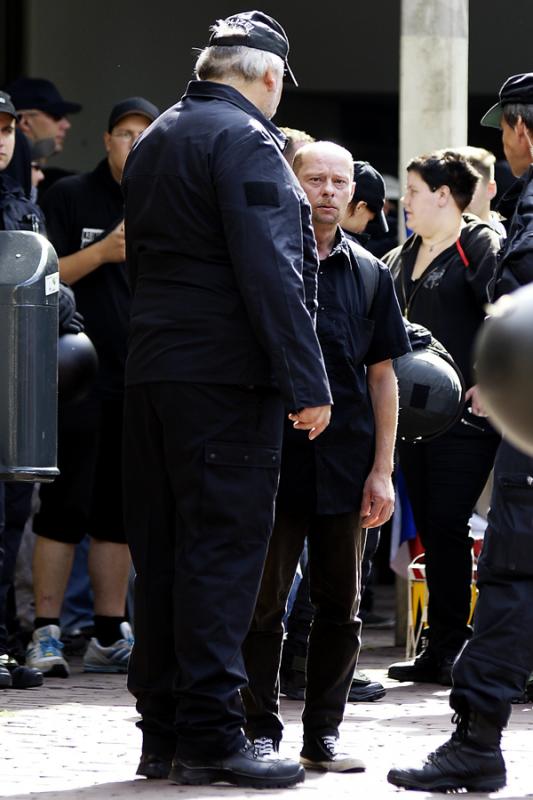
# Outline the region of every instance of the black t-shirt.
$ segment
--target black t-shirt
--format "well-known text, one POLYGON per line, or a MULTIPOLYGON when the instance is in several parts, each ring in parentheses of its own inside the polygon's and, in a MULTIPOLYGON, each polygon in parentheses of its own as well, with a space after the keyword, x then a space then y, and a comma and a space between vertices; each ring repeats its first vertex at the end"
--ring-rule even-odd
MULTIPOLYGON (((279 506, 312 510, 319 514, 338 514, 359 510, 364 483, 372 465, 374 454, 374 417, 367 383, 366 370, 368 366, 403 355, 410 347, 389 270, 375 258, 375 264, 379 277, 374 298, 369 309, 363 280, 359 271, 357 256, 362 247, 343 235, 339 235, 333 252, 319 265, 317 331, 323 353, 334 402, 330 426, 312 443, 304 432, 294 430, 289 421, 285 427, 280 484, 277 501, 279 506)), ((366 251, 366 258, 373 257, 366 251)))
MULTIPOLYGON (((108 234, 123 219, 123 200, 120 186, 112 177, 107 160, 103 160, 91 173, 64 178, 53 185, 47 192, 42 204, 46 218, 49 237, 60 258, 75 253, 108 234)), ((86 332, 97 350, 99 362, 98 388, 106 393, 123 391, 130 299, 124 262, 103 264, 73 285, 77 307, 84 318, 86 332)))
POLYGON ((457 241, 437 255, 417 281, 412 281, 412 275, 420 243, 420 237, 414 234, 402 245, 385 256, 384 260, 393 273, 399 301, 405 315, 410 321, 424 325, 443 344, 461 370, 467 387, 473 385, 472 365, 475 336, 486 315, 486 308, 489 298, 488 288, 494 277, 500 246, 500 237, 491 226, 470 215, 464 215, 465 224, 457 241))

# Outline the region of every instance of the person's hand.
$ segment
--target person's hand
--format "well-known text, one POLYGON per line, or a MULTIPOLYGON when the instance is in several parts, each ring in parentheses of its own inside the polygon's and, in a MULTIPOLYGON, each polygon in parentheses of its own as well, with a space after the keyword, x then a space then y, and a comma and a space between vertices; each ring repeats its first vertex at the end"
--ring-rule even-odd
POLYGON ((331 415, 331 405, 304 408, 296 413, 290 413, 288 416, 293 423, 293 427, 298 430, 309 430, 308 439, 313 440, 321 434, 329 424, 331 415))
POLYGON ((361 517, 361 524, 363 528, 371 528, 380 526, 389 520, 394 510, 394 503, 395 499, 394 490, 390 474, 388 474, 372 470, 368 476, 364 486, 360 513, 361 517))
POLYGON ((471 411, 475 416, 482 417, 486 417, 488 416, 482 403, 478 386, 474 385, 466 392, 465 397, 466 402, 471 401, 471 411))
POLYGON ((102 263, 113 263, 125 261, 125 244, 124 221, 121 221, 109 234, 97 243, 98 247, 100 248, 100 252, 102 263))

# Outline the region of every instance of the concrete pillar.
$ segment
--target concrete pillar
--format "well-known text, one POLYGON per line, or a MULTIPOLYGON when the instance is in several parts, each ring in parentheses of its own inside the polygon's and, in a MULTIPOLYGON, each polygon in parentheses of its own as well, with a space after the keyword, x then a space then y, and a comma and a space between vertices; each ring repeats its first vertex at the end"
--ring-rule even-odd
POLYGON ((468 0, 402 0, 400 59, 400 146, 399 170, 400 186, 405 184, 405 166, 412 157, 440 148, 467 144, 468 54, 468 0))

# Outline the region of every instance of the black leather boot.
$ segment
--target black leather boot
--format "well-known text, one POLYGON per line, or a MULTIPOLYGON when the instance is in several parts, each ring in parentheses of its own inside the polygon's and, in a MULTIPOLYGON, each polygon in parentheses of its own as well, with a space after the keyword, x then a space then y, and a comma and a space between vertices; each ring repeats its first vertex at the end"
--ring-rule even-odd
POLYGON ((488 792, 500 789, 506 785, 506 769, 500 747, 501 728, 475 711, 470 711, 463 715, 455 714, 452 720, 458 726, 448 741, 428 756, 422 766, 414 768, 394 768, 389 771, 387 779, 393 785, 410 789, 431 791, 464 790, 469 791, 488 792))
POLYGON ((212 759, 206 758, 174 758, 168 779, 172 783, 190 785, 207 785, 220 782, 229 783, 240 787, 263 788, 284 788, 297 784, 305 779, 305 771, 301 765, 288 759, 280 758, 275 751, 264 756, 264 749, 247 741, 239 751, 223 758, 212 759))

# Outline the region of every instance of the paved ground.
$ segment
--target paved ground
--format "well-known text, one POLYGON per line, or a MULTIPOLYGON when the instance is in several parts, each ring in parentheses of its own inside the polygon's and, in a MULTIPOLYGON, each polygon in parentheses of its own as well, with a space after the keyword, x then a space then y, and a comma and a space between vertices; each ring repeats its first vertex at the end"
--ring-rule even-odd
MULTIPOLYGON (((249 797, 258 793, 226 787, 182 787, 134 778, 140 747, 140 736, 135 727, 136 711, 126 690, 124 676, 96 676, 82 674, 80 661, 72 660, 73 674, 68 680, 48 679, 42 688, 23 691, 0 691, 0 797, 46 800, 98 800, 137 797, 143 800, 165 800, 179 796, 184 798, 249 797)), ((283 793, 304 800, 395 797, 399 793, 384 779, 389 765, 411 763, 447 738, 450 727, 450 712, 447 702, 447 691, 435 686, 400 685, 385 678, 387 665, 404 654, 392 645, 393 631, 368 632, 360 663, 372 678, 380 680, 388 686, 387 696, 377 703, 349 705, 342 731, 343 745, 367 760, 366 774, 342 775, 309 774, 304 784, 283 793)), ((531 759, 533 736, 533 705, 516 706, 503 742, 509 774, 509 786, 497 795, 502 798, 533 797, 531 759)), ((283 701, 283 713, 287 724, 283 752, 296 758, 299 750, 301 731, 299 723, 301 702, 283 701)), ((260 793, 263 799, 281 795, 280 791, 260 793)), ((425 794, 409 793, 416 800, 421 800, 425 794)))

